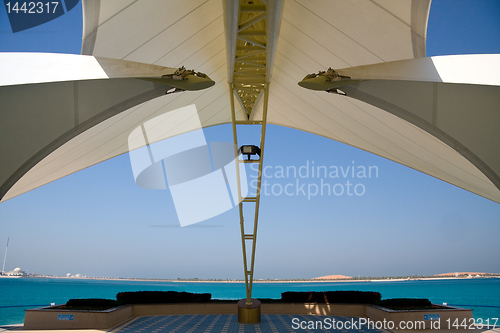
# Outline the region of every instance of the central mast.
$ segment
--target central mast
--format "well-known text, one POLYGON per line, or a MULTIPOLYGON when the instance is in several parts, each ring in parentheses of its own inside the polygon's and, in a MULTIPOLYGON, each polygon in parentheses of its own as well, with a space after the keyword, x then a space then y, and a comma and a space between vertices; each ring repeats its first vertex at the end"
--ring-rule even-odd
POLYGON ((272 68, 283 8, 283 2, 279 0, 225 0, 224 5, 227 53, 228 65, 228 79, 230 94, 231 114, 236 163, 239 204, 239 214, 245 279, 246 299, 238 301, 238 320, 242 323, 260 323, 260 301, 251 298, 254 275, 256 243, 260 201, 261 185, 270 83, 271 79, 272 68), (242 197, 240 174, 240 166, 244 168, 246 163, 254 163, 258 165, 257 187, 255 196, 242 197), (238 146, 238 125, 261 125, 260 140, 252 145, 238 146), (245 225, 244 211, 251 213, 253 208, 253 217, 249 225, 245 225), (240 154, 247 155, 247 159, 240 159, 240 154), (259 158, 250 158, 257 154, 259 158), (248 253, 251 248, 250 256, 248 253))

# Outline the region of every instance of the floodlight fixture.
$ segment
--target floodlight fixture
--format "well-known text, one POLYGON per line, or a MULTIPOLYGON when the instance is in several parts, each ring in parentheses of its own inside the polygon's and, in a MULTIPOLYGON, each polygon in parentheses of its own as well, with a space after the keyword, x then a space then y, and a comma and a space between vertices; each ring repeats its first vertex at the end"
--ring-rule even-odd
POLYGON ((253 155, 259 155, 259 159, 261 154, 261 149, 258 147, 254 145, 242 145, 239 149, 238 151, 240 155, 242 154, 247 156, 247 159, 250 160, 250 157, 253 155))

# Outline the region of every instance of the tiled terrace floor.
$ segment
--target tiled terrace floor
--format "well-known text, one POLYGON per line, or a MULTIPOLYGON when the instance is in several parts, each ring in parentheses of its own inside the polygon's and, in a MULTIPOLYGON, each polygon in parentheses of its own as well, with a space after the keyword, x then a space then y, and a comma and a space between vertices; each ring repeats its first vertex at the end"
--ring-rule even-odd
MULTIPOLYGON (((365 327, 346 327, 346 324, 359 323, 360 318, 352 317, 330 316, 298 315, 262 315, 262 320, 260 324, 239 324, 236 314, 207 314, 203 315, 172 315, 135 317, 120 325, 107 331, 91 329, 87 330, 23 330, 22 325, 4 326, 0 327, 0 333, 16 332, 31 333, 62 333, 66 332, 77 333, 189 333, 275 333, 302 332, 324 332, 347 333, 408 333, 412 332, 425 333, 437 333, 436 330, 392 330, 376 329, 365 327), (331 329, 327 327, 312 329, 300 329, 297 324, 301 322, 306 324, 320 322, 324 324, 332 323, 333 319, 337 322, 336 327, 342 329, 331 329)), ((486 330, 475 329, 474 333, 500 333, 500 328, 486 330)), ((471 332, 471 330, 446 330, 446 332, 460 333, 471 332)))
POLYGON ((110 331, 110 333, 135 333, 150 332, 154 333, 167 332, 176 332, 203 333, 207 332, 228 333, 263 333, 308 332, 331 332, 352 333, 356 332, 363 333, 379 333, 388 331, 374 329, 360 328, 356 330, 348 329, 337 330, 327 329, 323 325, 323 329, 310 330, 298 329, 298 322, 323 321, 328 318, 327 325, 333 319, 344 323, 353 321, 357 322, 359 318, 345 317, 332 317, 305 315, 262 315, 262 320, 260 324, 239 324, 237 320, 237 315, 233 314, 221 314, 217 315, 181 315, 159 316, 151 316, 137 317, 110 331))

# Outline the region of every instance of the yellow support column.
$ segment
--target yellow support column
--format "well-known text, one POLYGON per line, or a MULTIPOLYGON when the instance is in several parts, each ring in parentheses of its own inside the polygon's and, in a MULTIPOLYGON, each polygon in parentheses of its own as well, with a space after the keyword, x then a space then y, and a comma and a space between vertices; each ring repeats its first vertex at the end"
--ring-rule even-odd
POLYGON ((260 156, 259 160, 245 161, 240 161, 239 158, 237 134, 237 123, 241 124, 244 122, 236 121, 236 114, 234 97, 235 91, 234 85, 230 84, 231 113, 232 117, 233 138, 235 147, 236 165, 238 191, 240 226, 245 277, 246 299, 238 301, 238 321, 241 323, 259 323, 261 320, 260 301, 251 298, 252 293, 256 246, 256 238, 257 234, 260 200, 262 174, 265 138, 267 118, 267 107, 269 91, 269 84, 264 84, 264 107, 262 120, 249 122, 249 124, 261 124, 260 150, 260 156), (240 163, 250 163, 259 163, 256 196, 243 198, 241 195, 240 163), (244 204, 250 202, 255 204, 254 220, 252 233, 246 233, 245 230, 243 208, 244 204), (250 267, 248 267, 246 240, 250 240, 252 244, 250 267))

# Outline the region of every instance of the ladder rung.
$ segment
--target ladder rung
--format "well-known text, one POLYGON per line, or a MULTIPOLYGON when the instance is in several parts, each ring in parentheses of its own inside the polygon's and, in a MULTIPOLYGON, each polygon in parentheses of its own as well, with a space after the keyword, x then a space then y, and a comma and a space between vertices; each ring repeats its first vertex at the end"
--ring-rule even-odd
POLYGON ((240 164, 241 163, 260 163, 260 160, 238 160, 240 164))
POLYGON ((240 10, 242 12, 262 12, 266 11, 266 6, 264 5, 255 5, 251 4, 253 5, 241 5, 240 10))
POLYGON ((261 50, 265 51, 265 48, 263 48, 259 46, 237 46, 237 51, 248 51, 257 50, 261 50))
POLYGON ((241 36, 264 36, 266 35, 266 31, 264 30, 247 30, 245 31, 241 31, 237 33, 241 36))
POLYGON ((247 197, 243 199, 242 202, 255 202, 257 201, 257 197, 247 197))
POLYGON ((252 234, 245 234, 244 237, 244 239, 253 239, 254 237, 254 235, 252 234))
POLYGON ((247 271, 246 273, 247 275, 251 275, 252 274, 251 271, 247 271))
POLYGON ((238 125, 261 125, 262 123, 262 121, 253 120, 251 121, 236 121, 234 122, 238 125))

